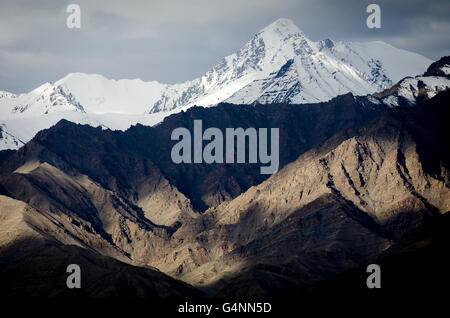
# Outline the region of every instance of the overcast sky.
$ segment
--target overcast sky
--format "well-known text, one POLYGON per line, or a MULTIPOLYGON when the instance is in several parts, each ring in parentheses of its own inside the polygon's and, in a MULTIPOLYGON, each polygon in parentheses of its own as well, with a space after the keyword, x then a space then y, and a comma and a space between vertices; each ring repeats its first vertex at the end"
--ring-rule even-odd
POLYGON ((433 59, 450 54, 450 0, 401 0, 381 1, 347 0, 343 1, 329 0, 198 0, 134 1, 104 0, 98 1, 0 0, 0 89, 18 93, 26 92, 47 81, 53 82, 71 72, 99 73, 109 78, 140 78, 147 81, 154 80, 167 83, 174 83, 192 79, 203 74, 223 58, 237 50, 262 28, 280 17, 290 18, 311 39, 315 41, 329 37, 335 40, 352 40, 357 41, 382 40, 397 47, 413 51, 433 59), (366 24, 366 6, 372 2, 381 6, 381 29, 367 29, 366 24), (71 2, 81 6, 81 29, 69 29, 66 25, 66 8, 71 2))

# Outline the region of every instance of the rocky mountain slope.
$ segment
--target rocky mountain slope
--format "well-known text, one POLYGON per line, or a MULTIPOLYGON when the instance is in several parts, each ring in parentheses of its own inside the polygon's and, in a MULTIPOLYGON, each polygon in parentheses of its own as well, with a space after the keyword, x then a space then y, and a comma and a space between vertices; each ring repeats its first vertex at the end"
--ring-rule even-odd
POLYGON ((208 233, 220 233, 230 247, 228 253, 186 274, 187 280, 211 283, 216 287, 223 285, 219 280, 231 275, 232 284, 225 284, 221 291, 226 296, 242 290, 241 296, 250 294, 255 296, 268 293, 291 284, 311 284, 326 277, 331 277, 352 267, 363 266, 394 245, 408 234, 426 226, 432 217, 449 212, 450 204, 448 164, 449 150, 435 150, 435 146, 444 144, 448 138, 439 133, 448 130, 444 120, 438 120, 435 116, 441 115, 448 116, 448 103, 442 104, 443 99, 436 99, 430 107, 435 114, 430 116, 429 109, 418 112, 405 120, 399 114, 383 116, 350 136, 336 135, 322 147, 308 152, 260 185, 253 187, 235 199, 209 210, 204 214, 213 220, 208 233), (426 136, 417 132, 417 127, 426 130, 429 138, 438 139, 431 142, 426 140, 426 136), (434 158, 424 159, 432 150, 434 158), (439 124, 435 131, 430 125, 439 124))
MULTIPOLYGON (((0 200, 2 205, 1 262, 8 262, 10 253, 24 253, 17 263, 19 267, 35 248, 28 242, 29 250, 14 247, 25 236, 40 246, 57 245, 48 252, 65 255, 67 244, 86 250, 149 270, 155 267, 166 274, 219 295, 260 296, 303 284, 314 284, 377 259, 400 241, 416 242, 416 233, 428 228, 429 221, 449 210, 450 200, 449 187, 448 114, 450 94, 447 90, 432 98, 419 101, 416 107, 390 107, 370 102, 372 98, 343 95, 325 103, 296 105, 283 104, 242 106, 224 104, 214 108, 195 107, 167 118, 157 127, 136 126, 125 132, 105 130, 63 121, 39 134, 20 150, 0 155, 0 200), (259 165, 222 164, 173 164, 170 160, 170 132, 177 127, 192 127, 193 119, 203 119, 204 127, 213 126, 270 127, 280 127, 280 171, 268 178, 259 174, 259 165)), ((8 267, 7 276, 13 278, 14 267, 8 267)), ((54 264, 62 264, 57 256, 54 264)))
POLYGON ((53 209, 36 209, 32 207, 33 203, 28 204, 0 194, 0 263, 2 268, 0 275, 2 286, 0 293, 3 297, 22 297, 26 296, 41 297, 114 297, 126 295, 130 297, 154 297, 158 298, 177 297, 197 297, 202 294, 189 285, 177 281, 165 275, 153 268, 145 267, 133 267, 121 261, 125 259, 124 253, 96 234, 92 224, 84 221, 78 222, 68 214, 58 213, 53 209), (66 287, 66 267, 71 263, 78 264, 82 269, 82 276, 83 288, 78 290, 71 290, 66 287), (110 253, 115 258, 103 256, 110 253), (96 252, 96 248, 101 250, 103 254, 96 252))
POLYGON ((171 132, 178 127, 184 127, 193 130, 193 119, 202 119, 203 129, 214 126, 222 129, 233 126, 246 128, 253 127, 275 127, 280 129, 280 168, 294 160, 304 152, 318 146, 338 131, 355 129, 389 109, 388 107, 376 105, 368 106, 367 101, 361 102, 350 94, 336 97, 328 103, 296 105, 281 104, 252 106, 224 104, 211 108, 194 107, 185 112, 175 114, 165 119, 160 125, 149 127, 140 125, 132 127, 124 133, 85 126, 78 126, 67 121, 61 121, 51 129, 41 132, 29 143, 15 153, 11 159, 5 162, 5 169, 12 172, 28 162, 46 162, 67 173, 66 164, 103 186, 121 194, 135 204, 146 201, 145 196, 152 193, 153 189, 162 188, 161 181, 155 184, 150 182, 155 179, 167 178, 169 184, 175 186, 192 202, 194 209, 201 211, 235 197, 252 186, 264 180, 269 176, 260 174, 259 165, 249 164, 174 164, 170 158, 171 149, 176 142, 171 140, 171 132))

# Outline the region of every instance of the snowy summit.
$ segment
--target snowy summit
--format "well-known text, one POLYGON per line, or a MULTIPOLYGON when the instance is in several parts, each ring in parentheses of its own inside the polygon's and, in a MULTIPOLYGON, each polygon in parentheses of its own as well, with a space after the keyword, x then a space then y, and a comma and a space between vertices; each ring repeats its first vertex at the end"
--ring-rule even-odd
POLYGON ((53 83, 46 83, 28 93, 17 95, 0 90, 0 149, 17 148, 30 139, 40 130, 49 127, 62 118, 77 122, 117 129, 125 129, 138 122, 145 124, 155 124, 169 114, 194 105, 211 106, 223 101, 242 104, 282 102, 287 103, 304 103, 326 101, 340 94, 351 92, 355 95, 365 95, 380 91, 407 76, 421 75, 432 61, 418 54, 399 49, 383 42, 343 42, 327 39, 316 42, 310 40, 291 20, 283 18, 275 21, 260 31, 238 51, 222 59, 217 65, 200 77, 184 83, 169 85, 154 81, 146 82, 139 79, 112 80, 97 74, 72 73, 53 83))

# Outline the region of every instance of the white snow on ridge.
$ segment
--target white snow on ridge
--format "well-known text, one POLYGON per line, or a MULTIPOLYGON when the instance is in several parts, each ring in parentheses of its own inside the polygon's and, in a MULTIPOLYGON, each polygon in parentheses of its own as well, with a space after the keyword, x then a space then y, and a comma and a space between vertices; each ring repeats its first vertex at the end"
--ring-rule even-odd
POLYGON ((313 43, 290 19, 279 19, 260 31, 238 51, 226 57, 202 77, 180 84, 169 85, 156 82, 145 82, 139 79, 111 80, 97 74, 72 73, 52 84, 46 83, 29 93, 15 96, 0 92, 0 115, 2 119, 11 118, 21 118, 46 114, 57 111, 73 111, 99 114, 106 113, 138 114, 170 111, 176 108, 195 105, 210 106, 226 100, 234 103, 270 102, 274 99, 284 99, 293 102, 308 102, 325 101, 339 94, 351 92, 357 95, 369 94, 382 89, 408 75, 415 75, 423 72, 432 61, 420 55, 395 48, 383 42, 336 42, 329 39, 313 43), (287 61, 292 59, 296 60, 290 73, 279 79, 273 79, 287 61), (293 91, 289 91, 289 96, 284 96, 286 91, 294 88, 294 83, 298 84, 293 91))
POLYGON ((146 82, 139 79, 129 79, 113 80, 97 74, 72 73, 53 83, 46 83, 28 93, 18 95, 0 90, 0 124, 4 133, 0 139, 0 149, 19 148, 22 142, 27 142, 40 130, 48 128, 63 118, 74 122, 123 130, 134 124, 154 125, 170 114, 186 109, 194 105, 211 106, 223 101, 242 104, 279 102, 298 103, 326 101, 340 94, 351 92, 355 95, 366 95, 383 89, 404 77, 423 73, 432 61, 417 54, 395 48, 383 42, 338 42, 328 39, 316 42, 311 41, 290 19, 279 19, 260 31, 238 51, 226 57, 203 76, 184 83, 169 85, 154 81, 146 82))
POLYGON ((0 115, 2 119, 32 117, 40 116, 48 113, 64 111, 74 111, 78 112, 83 111, 82 107, 76 102, 70 92, 68 92, 61 87, 56 86, 49 83, 45 83, 27 94, 13 95, 13 96, 0 99, 0 115))
POLYGON ((310 49, 302 51, 280 69, 280 71, 262 80, 255 81, 234 94, 226 102, 247 104, 256 103, 271 103, 275 102, 288 103, 311 103, 325 101, 341 94, 351 92, 355 95, 365 95, 380 91, 407 75, 423 73, 431 61, 417 54, 397 49, 383 42, 370 42, 366 43, 352 42, 337 42, 327 39, 323 41, 307 43, 310 49))
POLYGON ((9 92, 0 90, 0 99, 5 98, 16 98, 17 96, 18 95, 9 92))
POLYGON ((90 113, 112 113, 135 114, 143 114, 160 98, 163 91, 168 85, 162 84, 155 81, 149 82, 145 82, 139 79, 130 79, 112 80, 108 79, 101 75, 95 74, 72 73, 54 83, 56 87, 60 86, 66 89, 75 96, 77 101, 82 105, 85 112, 90 113))
POLYGON ((24 145, 26 143, 12 134, 9 130, 9 129, 5 123, 0 123, 0 150, 9 149, 17 149, 24 145))
MULTIPOLYGON (((46 83, 29 93, 16 96, 0 93, 0 115, 4 118, 14 118, 32 116, 57 111, 80 111, 88 113, 113 113, 136 114, 164 111, 191 105, 209 106, 225 100, 248 85, 253 85, 275 73, 290 59, 295 59, 300 83, 305 95, 295 98, 300 101, 322 101, 341 93, 351 92, 367 94, 393 83, 408 75, 413 76, 423 72, 432 61, 423 56, 393 47, 383 42, 335 42, 329 39, 317 42, 311 41, 291 20, 282 18, 277 20, 260 31, 237 52, 226 57, 202 77, 180 84, 169 85, 156 82, 145 82, 139 79, 129 80, 111 80, 96 74, 71 73, 53 84, 46 83)), ((283 90, 284 86, 277 89, 283 90)))
POLYGON ((403 77, 421 75, 433 61, 416 53, 396 48, 389 44, 381 41, 372 41, 370 42, 348 42, 347 45, 360 56, 368 60, 377 60, 381 62, 385 75, 394 83, 401 80, 403 77))
POLYGON ((287 19, 279 19, 263 29, 259 32, 237 52, 226 57, 217 65, 203 76, 195 80, 170 86, 164 93, 161 99, 156 102, 153 108, 149 112, 165 111, 188 105, 196 105, 207 106, 214 105, 228 98, 240 89, 256 80, 263 79, 271 73, 276 71, 290 59, 303 50, 307 50, 311 42, 298 28, 293 22, 287 19))
POLYGON ((33 138, 38 132, 53 126, 63 118, 74 123, 81 124, 86 124, 95 127, 101 127, 105 129, 120 130, 124 131, 134 125, 139 124, 148 126, 152 126, 160 122, 166 117, 170 115, 187 109, 189 107, 184 107, 167 112, 163 112, 151 114, 122 114, 114 113, 96 114, 68 111, 56 112, 50 113, 44 116, 34 117, 28 117, 9 119, 0 122, 0 127, 3 138, 0 138, 0 150, 7 149, 18 149, 33 138))
POLYGON ((440 92, 450 88, 450 79, 445 77, 433 76, 417 76, 415 77, 407 77, 398 83, 395 88, 395 92, 386 97, 380 98, 381 102, 391 107, 399 106, 399 98, 403 98, 411 106, 415 105, 418 98, 423 97, 428 98, 432 98, 440 92))
POLYGON ((71 73, 53 84, 46 83, 26 94, 15 95, 7 92, 0 92, 0 113, 1 119, 8 119, 41 116, 49 113, 71 111, 96 114, 107 113, 130 114, 143 114, 161 95, 167 85, 156 82, 145 82, 139 79, 132 80, 124 79, 116 81, 107 79, 101 75, 95 74, 71 73))

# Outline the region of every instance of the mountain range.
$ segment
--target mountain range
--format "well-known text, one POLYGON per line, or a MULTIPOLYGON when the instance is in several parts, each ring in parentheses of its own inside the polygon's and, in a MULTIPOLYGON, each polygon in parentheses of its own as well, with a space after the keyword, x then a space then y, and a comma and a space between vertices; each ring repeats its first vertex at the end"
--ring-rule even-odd
MULTIPOLYGON (((30 140, 38 131, 50 127, 63 118, 73 122, 124 130, 137 123, 152 125, 159 123, 166 116, 193 106, 209 106, 224 102, 237 104, 272 103, 308 103, 326 101, 338 95, 350 92, 356 95, 366 95, 381 91, 407 76, 421 75, 432 61, 418 54, 399 49, 382 42, 344 42, 328 39, 313 42, 289 19, 279 19, 260 31, 238 51, 224 58, 202 77, 180 84, 163 84, 155 81, 145 82, 139 79, 127 80, 111 80, 96 74, 72 73, 53 83, 46 83, 28 93, 18 95, 0 90, 0 149, 17 149, 30 140)), ((440 86, 448 87, 448 82, 443 82, 440 86)))
POLYGON ((28 296, 52 298, 143 298, 147 301, 157 299, 195 300, 209 298, 249 300, 262 299, 281 299, 284 307, 296 307, 300 298, 306 303, 308 295, 317 294, 321 307, 331 298, 353 304, 366 292, 367 264, 382 264, 384 301, 427 294, 437 297, 439 287, 447 288, 450 194, 449 110, 450 106, 450 56, 433 62, 417 54, 401 50, 381 42, 310 41, 289 19, 279 19, 256 34, 242 49, 224 59, 202 77, 185 83, 172 85, 136 80, 109 80, 100 75, 74 73, 22 95, 1 91, 0 95, 0 175, 0 295, 2 299, 28 296), (279 129, 279 170, 272 175, 261 174, 259 163, 173 163, 171 156, 173 130, 182 126, 192 132, 195 120, 201 120, 203 129, 214 127, 222 131, 230 127, 279 129), (82 289, 66 288, 66 265, 79 264, 83 272, 82 289), (326 290, 331 297, 322 298, 326 290))
MULTIPOLYGON (((402 256, 407 252, 421 253, 441 242, 433 227, 450 208, 448 130, 449 90, 429 95, 421 83, 413 108, 401 89, 406 78, 378 95, 358 96, 348 93, 320 103, 239 105, 223 103, 211 108, 196 107, 168 116, 155 127, 136 125, 123 132, 77 124, 64 120, 38 134, 18 151, 0 151, 0 204, 1 208, 0 255, 2 290, 11 295, 34 295, 59 296, 72 295, 64 286, 64 258, 89 268, 99 268, 87 277, 83 296, 103 297, 127 295, 169 297, 212 295, 216 297, 265 297, 293 290, 295 294, 307 286, 318 286, 373 262, 402 256), (280 170, 270 177, 259 173, 259 166, 254 164, 175 164, 170 160, 171 132, 178 126, 193 130, 193 119, 202 119, 204 127, 280 127, 280 170), (398 100, 398 108, 381 102, 385 98, 398 100), (45 264, 48 271, 35 271, 37 264, 45 264)), ((417 83, 443 75, 448 64, 448 57, 432 64, 417 83)))

